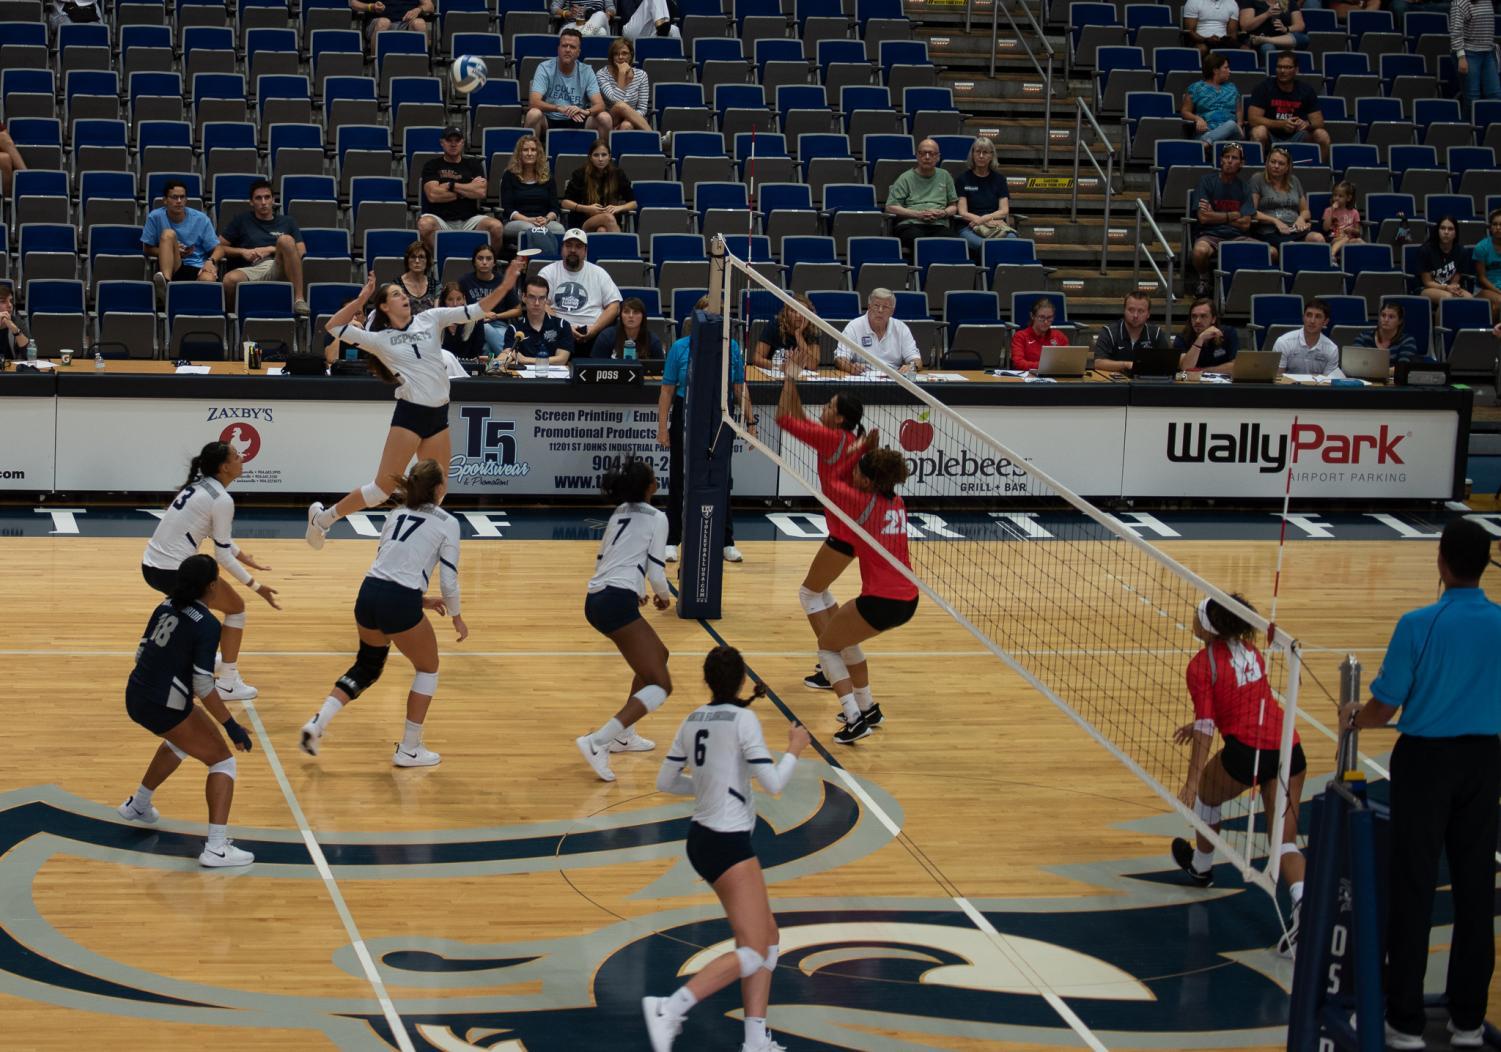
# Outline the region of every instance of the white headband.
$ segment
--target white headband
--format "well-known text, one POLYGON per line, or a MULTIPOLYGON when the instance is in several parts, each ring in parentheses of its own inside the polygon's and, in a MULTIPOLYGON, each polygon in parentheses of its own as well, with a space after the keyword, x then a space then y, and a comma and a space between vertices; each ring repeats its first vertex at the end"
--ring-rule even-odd
POLYGON ((1199 623, 1204 630, 1210 634, 1218 636, 1218 632, 1210 621, 1208 614, 1208 610, 1211 599, 1206 597, 1198 603, 1197 614, 1199 623))

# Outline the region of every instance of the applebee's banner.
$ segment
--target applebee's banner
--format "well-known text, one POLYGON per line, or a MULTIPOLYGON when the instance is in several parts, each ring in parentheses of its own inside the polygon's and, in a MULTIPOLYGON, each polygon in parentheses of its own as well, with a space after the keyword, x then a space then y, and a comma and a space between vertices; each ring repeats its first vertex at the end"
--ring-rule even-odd
POLYGON ((1154 407, 1132 407, 1127 418, 1122 492, 1141 497, 1282 497, 1290 468, 1293 499, 1448 499, 1453 495, 1458 418, 1456 413, 1404 411, 1386 412, 1353 411, 1225 410, 1210 412, 1154 407))

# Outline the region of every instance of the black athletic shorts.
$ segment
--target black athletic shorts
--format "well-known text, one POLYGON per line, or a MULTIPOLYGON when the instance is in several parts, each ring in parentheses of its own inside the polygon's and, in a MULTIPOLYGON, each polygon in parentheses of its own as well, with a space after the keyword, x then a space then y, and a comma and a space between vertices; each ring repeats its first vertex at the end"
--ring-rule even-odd
POLYGON ((641 618, 639 595, 625 588, 610 586, 599 591, 587 593, 584 611, 587 622, 600 633, 607 636, 641 618))
POLYGON ((906 600, 862 594, 855 599, 855 605, 859 614, 871 627, 881 631, 893 629, 907 623, 913 616, 918 604, 918 597, 906 600))
POLYGON ((355 605, 355 618, 358 625, 390 635, 406 631, 416 626, 424 617, 421 592, 384 579, 367 576, 362 583, 355 605))
POLYGON ((178 571, 154 567, 143 563, 142 568, 143 577, 149 586, 165 595, 170 596, 177 583, 178 571))
POLYGON ((691 822, 686 842, 687 857, 695 871, 711 886, 728 870, 742 861, 756 857, 752 845, 750 832, 718 832, 696 822, 691 822))
POLYGON ((130 718, 139 725, 157 735, 163 735, 177 726, 191 714, 193 707, 191 700, 183 709, 171 709, 157 700, 138 695, 127 689, 126 696, 126 710, 130 718))
POLYGON ((825 546, 846 557, 854 557, 856 553, 853 544, 844 540, 832 537, 828 537, 824 542, 825 546))
MULTIPOLYGON (((1273 749, 1256 750, 1232 737, 1226 735, 1220 757, 1226 772, 1236 781, 1246 786, 1263 785, 1276 778, 1279 758, 1279 750, 1273 749), (1253 764, 1255 773, 1253 782, 1253 764)), ((1290 776, 1301 774, 1306 768, 1306 759, 1300 743, 1294 743, 1290 758, 1290 776)))
POLYGON ((174 282, 189 281, 196 281, 202 268, 200 267, 194 267, 184 263, 179 265, 176 271, 170 276, 170 280, 174 282))
POLYGON ((420 405, 401 399, 397 399, 391 422, 391 427, 399 427, 415 432, 422 440, 440 433, 449 427, 448 405, 434 407, 420 405))

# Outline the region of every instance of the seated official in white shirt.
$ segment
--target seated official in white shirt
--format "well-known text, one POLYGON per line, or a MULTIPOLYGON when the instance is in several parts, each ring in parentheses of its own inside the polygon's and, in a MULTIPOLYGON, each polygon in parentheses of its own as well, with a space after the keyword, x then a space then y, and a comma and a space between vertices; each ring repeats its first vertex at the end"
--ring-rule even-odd
MULTIPOLYGON (((911 331, 901 320, 894 318, 895 296, 889 289, 876 288, 868 296, 866 314, 851 321, 843 330, 844 337, 892 367, 908 374, 919 372, 921 365, 921 356, 911 331)), ((857 374, 866 372, 866 365, 841 344, 835 350, 835 364, 843 373, 857 374)))
POLYGON ((1285 333, 1274 342, 1273 349, 1279 353, 1279 371, 1283 373, 1328 375, 1338 368, 1340 358, 1338 346, 1323 332, 1329 320, 1329 309, 1321 299, 1315 299, 1308 302, 1303 313, 1303 328, 1285 333))

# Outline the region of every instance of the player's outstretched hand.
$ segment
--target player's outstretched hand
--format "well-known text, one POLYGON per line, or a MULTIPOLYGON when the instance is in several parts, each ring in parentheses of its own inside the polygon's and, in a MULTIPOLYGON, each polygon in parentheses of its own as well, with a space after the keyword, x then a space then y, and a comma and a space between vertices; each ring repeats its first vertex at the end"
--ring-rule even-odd
POLYGON ((469 631, 467 626, 462 617, 457 615, 452 618, 453 626, 456 632, 456 641, 461 643, 468 637, 469 631))
POLYGON ((270 571, 273 569, 268 565, 262 564, 257 561, 245 551, 241 550, 238 555, 239 561, 250 568, 261 571, 270 571))
POLYGON ((879 445, 880 433, 878 428, 872 428, 865 434, 863 442, 866 450, 873 450, 879 445))
POLYGON ((256 589, 256 593, 264 599, 273 609, 280 610, 281 606, 276 599, 277 590, 266 584, 260 582, 256 589))
POLYGON ((1180 745, 1186 744, 1192 739, 1194 731, 1194 723, 1188 723, 1177 728, 1174 733, 1174 743, 1180 745))
POLYGON ((447 616, 447 610, 446 604, 441 596, 437 597, 423 597, 423 609, 437 612, 441 616, 447 616))
POLYGON ((1188 782, 1182 787, 1177 795, 1178 800, 1187 808, 1191 811, 1194 810, 1198 798, 1196 786, 1192 782, 1188 782))
POLYGON ((253 743, 248 732, 231 717, 222 724, 226 733, 238 750, 248 752, 253 750, 253 743))
POLYGON ((376 275, 373 269, 368 273, 359 297, 362 303, 367 301, 375 292, 377 281, 376 275))
POLYGON ((653 603, 657 610, 665 610, 669 608, 672 602, 670 597, 657 596, 653 596, 653 603))
POLYGON ((795 722, 789 729, 788 736, 788 752, 797 755, 811 743, 811 735, 803 725, 795 722))

